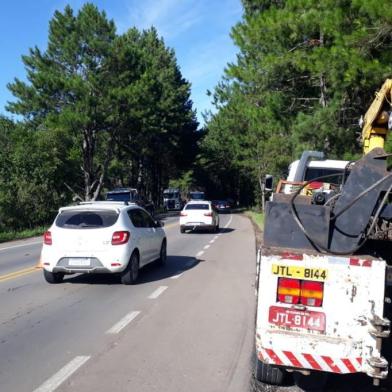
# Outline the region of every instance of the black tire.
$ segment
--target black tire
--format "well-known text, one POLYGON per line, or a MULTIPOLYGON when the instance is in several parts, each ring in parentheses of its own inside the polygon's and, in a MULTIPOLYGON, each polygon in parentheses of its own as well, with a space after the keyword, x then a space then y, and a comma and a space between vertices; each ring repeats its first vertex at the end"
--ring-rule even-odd
POLYGON ((138 278, 139 274, 139 257, 137 252, 133 252, 130 259, 127 267, 121 274, 121 283, 125 285, 131 285, 135 284, 138 278))
POLYGON ((167 256, 167 244, 166 240, 163 240, 160 251, 160 256, 158 260, 157 259, 157 264, 161 266, 165 265, 166 264, 167 256))
POLYGON ((185 233, 185 228, 184 227, 180 227, 180 231, 181 233, 185 233))
POLYGON ((286 371, 278 367, 269 365, 264 363, 257 359, 256 358, 255 378, 260 382, 279 386, 283 384, 286 371))
POLYGON ((219 223, 218 223, 215 228, 215 232, 219 232, 220 227, 219 229, 219 223))
POLYGON ((57 284, 62 282, 64 277, 64 273, 57 272, 57 273, 50 272, 44 269, 43 271, 44 277, 46 281, 47 282, 51 284, 57 284))

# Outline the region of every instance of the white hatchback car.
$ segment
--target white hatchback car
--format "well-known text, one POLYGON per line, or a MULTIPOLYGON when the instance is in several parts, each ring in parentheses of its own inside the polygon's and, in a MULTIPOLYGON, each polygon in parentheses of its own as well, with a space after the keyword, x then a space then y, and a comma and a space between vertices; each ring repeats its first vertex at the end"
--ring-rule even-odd
POLYGON ((84 273, 120 273, 122 284, 134 284, 138 277, 140 267, 154 261, 164 264, 166 260, 167 241, 162 222, 156 221, 142 208, 136 205, 125 202, 105 202, 88 202, 77 205, 60 208, 52 226, 45 232, 41 256, 45 280, 50 283, 60 283, 63 279, 65 274, 84 273))
POLYGON ((189 201, 185 206, 180 214, 180 230, 182 234, 187 230, 205 229, 217 232, 219 229, 219 216, 216 210, 212 205, 210 201, 199 200, 195 201, 189 201))

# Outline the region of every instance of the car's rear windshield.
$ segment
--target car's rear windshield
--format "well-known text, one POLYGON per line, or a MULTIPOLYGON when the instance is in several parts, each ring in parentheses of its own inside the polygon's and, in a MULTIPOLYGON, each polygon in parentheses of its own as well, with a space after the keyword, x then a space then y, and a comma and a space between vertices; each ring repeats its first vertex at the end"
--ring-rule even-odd
POLYGON ((187 210, 209 210, 209 204, 204 204, 206 203, 201 204, 197 203, 199 204, 189 204, 184 208, 187 210))
POLYGON ((61 228, 78 229, 84 229, 103 228, 112 226, 117 220, 119 215, 116 211, 110 210, 88 211, 72 210, 68 210, 60 213, 57 217, 55 222, 56 226, 61 228))
POLYGON ((128 192, 124 192, 120 193, 108 193, 107 196, 107 200, 112 201, 131 201, 131 194, 128 192))

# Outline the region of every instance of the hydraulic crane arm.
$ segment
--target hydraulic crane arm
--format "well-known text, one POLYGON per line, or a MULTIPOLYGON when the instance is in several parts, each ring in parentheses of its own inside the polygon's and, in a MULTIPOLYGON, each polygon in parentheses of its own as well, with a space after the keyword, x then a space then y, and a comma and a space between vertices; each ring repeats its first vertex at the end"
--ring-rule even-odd
POLYGON ((392 108, 392 79, 387 79, 384 83, 379 91, 377 92, 374 100, 367 111, 364 117, 362 133, 363 151, 366 154, 376 147, 384 148, 385 140, 389 129, 388 122, 390 125, 389 119, 392 108))

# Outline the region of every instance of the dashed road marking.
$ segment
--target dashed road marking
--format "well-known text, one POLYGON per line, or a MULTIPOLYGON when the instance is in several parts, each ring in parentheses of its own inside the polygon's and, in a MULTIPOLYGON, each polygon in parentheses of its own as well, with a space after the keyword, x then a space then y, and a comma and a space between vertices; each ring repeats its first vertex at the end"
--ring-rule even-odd
POLYGON ((116 334, 118 333, 124 328, 140 314, 140 311, 132 311, 125 316, 118 322, 109 329, 106 333, 109 334, 116 334))
POLYGON ((148 296, 149 299, 155 299, 159 297, 168 287, 169 286, 161 286, 157 288, 153 293, 148 296))
POLYGON ((213 240, 217 240, 218 239, 218 235, 215 235, 213 239, 213 240))
MULTIPOLYGON (((203 255, 204 253, 204 251, 199 251, 196 255, 196 257, 199 257, 203 255)), ((194 262, 195 261, 192 261, 192 266, 194 262)), ((189 262, 188 263, 189 265, 189 262)))
POLYGON ((208 244, 206 245, 205 245, 203 249, 207 249, 211 246, 208 244))
POLYGON ((39 387, 32 392, 52 392, 57 388, 68 378, 79 368, 90 359, 91 356, 77 356, 45 382, 39 387))
POLYGON ((212 239, 212 241, 211 239, 209 243, 212 244, 215 242, 215 239, 212 239))

